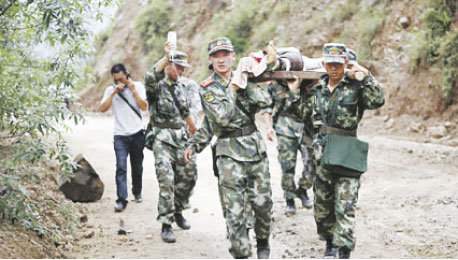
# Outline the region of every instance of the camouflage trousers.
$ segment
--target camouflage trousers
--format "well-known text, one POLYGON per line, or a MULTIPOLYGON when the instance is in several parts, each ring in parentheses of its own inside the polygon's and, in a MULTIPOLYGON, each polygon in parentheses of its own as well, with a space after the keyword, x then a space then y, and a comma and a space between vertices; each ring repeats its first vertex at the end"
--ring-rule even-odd
POLYGON ((306 190, 312 188, 314 179, 315 177, 315 165, 313 161, 313 152, 314 150, 312 144, 312 139, 309 137, 305 136, 304 135, 299 148, 300 149, 304 166, 303 168, 302 177, 299 181, 299 186, 304 189, 306 190))
MULTIPOLYGON (((255 220, 252 208, 251 209, 251 205, 249 202, 248 194, 249 193, 245 194, 245 202, 246 206, 245 213, 245 217, 247 220, 247 227, 248 229, 252 229, 254 226, 255 220)), ((226 206, 223 200, 222 190, 220 185, 218 185, 218 192, 223 213, 223 217, 226 218, 226 206)))
POLYGON ((266 239, 270 238, 272 218, 272 197, 268 159, 264 158, 262 161, 252 162, 241 162, 224 156, 217 159, 217 166, 219 170, 219 186, 221 193, 223 211, 225 212, 227 230, 231 245, 229 251, 234 258, 248 257, 250 251, 249 236, 248 238, 247 228, 252 218, 247 212, 251 209, 254 214, 254 230, 258 239, 266 239))
POLYGON ((356 205, 358 197, 358 192, 360 185, 360 178, 343 177, 335 175, 318 164, 316 174, 314 189, 315 196, 314 203, 314 214, 317 227, 317 232, 321 240, 332 240, 335 247, 341 247, 345 246, 353 250, 355 245, 355 238, 354 234, 356 205))
MULTIPOLYGON (((277 135, 277 140, 278 160, 280 164, 282 171, 282 175, 281 186, 284 193, 285 200, 297 198, 296 191, 295 176, 295 172, 297 157, 297 153, 300 148, 301 142, 300 138, 288 137, 278 134, 277 135)), ((304 189, 307 189, 311 187, 313 183, 313 179, 310 175, 308 171, 303 171, 298 183, 298 186, 304 189)), ((306 156, 307 157, 309 153, 306 151, 301 150, 302 157, 306 156)), ((304 168, 309 168, 304 166, 304 168)))
POLYGON ((188 203, 197 179, 197 170, 194 155, 191 159, 192 163, 188 164, 185 163, 184 158, 185 147, 176 147, 155 139, 153 145, 153 151, 155 158, 155 166, 156 174, 159 185, 158 218, 159 221, 164 224, 172 224, 175 213, 180 213, 185 209, 189 207, 188 203))

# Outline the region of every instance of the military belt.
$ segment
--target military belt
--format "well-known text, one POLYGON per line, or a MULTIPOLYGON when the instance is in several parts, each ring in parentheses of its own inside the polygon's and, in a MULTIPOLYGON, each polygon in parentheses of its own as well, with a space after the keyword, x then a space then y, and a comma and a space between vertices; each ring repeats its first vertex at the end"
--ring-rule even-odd
POLYGON ((169 122, 159 123, 155 122, 154 125, 154 126, 165 129, 173 129, 177 130, 182 128, 183 126, 183 124, 177 123, 173 123, 169 122))
POLYGON ((246 126, 229 132, 225 132, 218 138, 232 138, 250 135, 251 134, 256 131, 256 127, 253 123, 252 125, 246 126))
POLYGON ((326 127, 322 126, 320 129, 320 132, 324 134, 332 134, 348 136, 352 136, 356 137, 357 135, 357 131, 356 129, 352 130, 348 130, 331 127, 326 127))

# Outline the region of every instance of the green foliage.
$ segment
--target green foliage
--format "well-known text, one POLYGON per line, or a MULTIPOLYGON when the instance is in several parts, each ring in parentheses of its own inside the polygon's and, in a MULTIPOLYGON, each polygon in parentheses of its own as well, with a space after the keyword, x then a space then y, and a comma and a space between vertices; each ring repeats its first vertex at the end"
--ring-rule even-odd
POLYGON ((238 54, 238 56, 246 54, 251 49, 250 42, 251 44, 250 37, 253 31, 254 26, 257 26, 256 19, 260 13, 261 15, 262 10, 261 6, 263 1, 255 0, 257 1, 235 1, 232 9, 229 13, 225 11, 221 11, 215 14, 212 18, 209 29, 206 34, 206 42, 216 37, 222 36, 227 37, 231 40, 234 47, 234 51, 238 54))
POLYGON ((385 15, 384 6, 381 6, 377 8, 368 8, 364 9, 364 13, 361 20, 358 24, 358 34, 360 38, 361 36, 362 41, 361 45, 363 48, 358 50, 360 59, 363 63, 365 59, 369 59, 372 55, 372 41, 382 27, 385 21, 385 15))
POLYGON ((407 53, 410 58, 410 66, 411 70, 415 73, 416 71, 425 61, 424 57, 428 57, 428 48, 427 41, 426 32, 422 30, 412 33, 410 42, 408 44, 407 53))
POLYGON ((153 0, 141 10, 136 19, 136 26, 143 40, 144 44, 143 48, 148 56, 147 63, 150 64, 160 59, 163 55, 163 49, 166 39, 168 31, 172 30, 171 23, 174 9, 167 5, 167 0, 153 0))
POLYGON ((443 92, 444 99, 447 106, 451 104, 453 98, 454 88, 456 88, 456 80, 458 77, 458 28, 453 28, 455 29, 450 31, 442 38, 441 45, 438 52, 440 57, 441 75, 441 85, 443 92))
POLYGON ((350 46, 357 50, 358 54, 358 60, 363 64, 372 59, 373 55, 372 50, 373 40, 385 23, 387 1, 377 1, 375 2, 367 0, 353 0, 351 1, 346 1, 335 7, 331 12, 333 19, 333 21, 341 23, 341 32, 335 41, 347 43, 352 42, 356 44, 356 46, 350 46), (356 42, 355 39, 359 39, 356 42))
POLYGON ((103 31, 97 35, 95 37, 95 48, 99 51, 101 50, 109 38, 113 30, 113 28, 111 27, 103 31))
POLYGON ((422 15, 421 19, 424 24, 421 29, 414 33, 409 43, 411 47, 409 51, 409 55, 411 62, 412 72, 415 73, 422 67, 428 67, 437 63, 439 68, 435 70, 441 74, 441 80, 440 82, 443 93, 444 101, 447 106, 451 104, 453 91, 456 86, 458 50, 457 43, 457 28, 450 26, 453 20, 456 12, 456 1, 446 0, 427 0, 425 10, 422 15))
POLYGON ((360 5, 361 0, 351 0, 343 2, 337 5, 333 11, 333 19, 338 22, 342 22, 349 19, 350 18, 356 13, 359 11, 360 5))
POLYGON ((101 19, 100 7, 110 5, 116 0, 91 0, 87 1, 53 0, 21 1, 15 0, 2 0, 0 12, 0 131, 1 137, 0 146, 14 147, 8 154, 3 154, 0 163, 0 186, 1 192, 0 214, 10 220, 37 231, 41 235, 49 235, 57 240, 57 227, 52 227, 40 219, 39 207, 29 196, 26 179, 39 179, 39 172, 43 171, 42 162, 58 161, 61 178, 68 179, 72 173, 73 165, 65 143, 62 138, 62 132, 68 129, 68 122, 77 123, 83 120, 83 113, 72 89, 84 85, 86 78, 86 69, 84 62, 90 48, 91 33, 87 24, 88 19, 101 19), (67 104, 71 106, 73 110, 67 109, 67 104))
POLYGON ((443 36, 449 29, 455 13, 456 9, 456 1, 450 0, 428 0, 428 6, 422 17, 423 22, 425 22, 427 26, 430 31, 432 38, 439 37, 443 36))

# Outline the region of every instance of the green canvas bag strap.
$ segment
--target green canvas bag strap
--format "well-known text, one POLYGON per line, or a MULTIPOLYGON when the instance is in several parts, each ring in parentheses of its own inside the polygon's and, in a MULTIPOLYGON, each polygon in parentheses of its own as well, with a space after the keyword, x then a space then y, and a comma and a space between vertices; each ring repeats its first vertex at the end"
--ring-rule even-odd
POLYGON ((321 88, 317 88, 317 90, 318 100, 317 100, 320 111, 324 125, 327 129, 327 124, 323 109, 322 102, 321 103, 322 95, 321 88))

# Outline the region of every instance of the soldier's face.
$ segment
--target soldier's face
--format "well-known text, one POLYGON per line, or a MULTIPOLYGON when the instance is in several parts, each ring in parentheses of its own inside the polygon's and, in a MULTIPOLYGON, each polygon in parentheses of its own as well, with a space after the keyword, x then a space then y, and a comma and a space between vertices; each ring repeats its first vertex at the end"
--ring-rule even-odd
POLYGON ((183 73, 185 68, 182 66, 177 65, 174 63, 169 63, 165 68, 165 73, 168 77, 174 79, 172 80, 177 80, 179 76, 180 77, 181 77, 183 73))
POLYGON ((209 59, 213 66, 213 68, 215 72, 223 74, 229 72, 232 68, 235 58, 235 54, 236 53, 225 50, 221 50, 212 54, 209 58, 209 59))
POLYGON ((343 78, 346 66, 347 60, 346 63, 330 62, 332 63, 323 63, 324 66, 329 76, 331 81, 339 81, 343 78))

